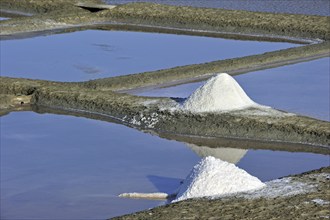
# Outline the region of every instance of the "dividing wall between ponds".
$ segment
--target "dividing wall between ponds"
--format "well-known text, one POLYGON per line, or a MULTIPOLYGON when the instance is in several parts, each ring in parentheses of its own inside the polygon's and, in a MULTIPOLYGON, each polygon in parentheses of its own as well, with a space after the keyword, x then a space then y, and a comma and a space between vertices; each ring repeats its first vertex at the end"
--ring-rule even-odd
MULTIPOLYGON (((234 77, 251 98, 258 103, 276 108, 282 110, 312 117, 323 120, 330 121, 330 100, 329 76, 330 62, 329 57, 311 61, 292 65, 257 71, 235 76, 234 77)), ((166 97, 173 97, 186 98, 195 90, 205 82, 197 82, 170 87, 140 90, 132 90, 132 94, 143 96, 166 97)))

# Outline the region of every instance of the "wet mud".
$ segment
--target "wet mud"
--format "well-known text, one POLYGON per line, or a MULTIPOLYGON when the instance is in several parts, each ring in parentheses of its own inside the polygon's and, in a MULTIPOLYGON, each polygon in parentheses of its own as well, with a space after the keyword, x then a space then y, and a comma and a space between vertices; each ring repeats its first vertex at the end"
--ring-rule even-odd
POLYGON ((212 148, 226 148, 249 149, 256 149, 271 150, 291 152, 305 152, 321 154, 325 155, 330 154, 330 150, 328 147, 312 146, 308 144, 298 143, 290 143, 270 141, 264 141, 252 139, 237 138, 211 137, 189 135, 172 133, 161 130, 157 130, 148 128, 143 128, 105 114, 96 114, 92 112, 84 111, 66 110, 58 108, 51 108, 43 106, 37 105, 31 105, 24 108, 20 106, 14 110, 17 111, 33 111, 40 114, 44 114, 46 113, 62 115, 68 115, 76 117, 80 117, 89 118, 95 120, 106 121, 112 123, 125 124, 125 125, 139 130, 143 132, 148 133, 170 140, 174 140, 187 143, 192 144, 197 147, 200 146, 212 148))
MULTIPOLYGON (((40 35, 47 33, 59 33, 89 29, 116 29, 185 34, 220 37, 235 37, 239 39, 253 39, 277 41, 298 42, 306 45, 299 47, 250 56, 179 67, 163 70, 96 80, 85 82, 67 83, 0 77, 0 116, 15 111, 33 110, 40 113, 50 111, 84 117, 110 119, 147 132, 152 132, 162 137, 210 147, 217 147, 222 144, 247 149, 251 148, 309 152, 329 154, 330 127, 328 122, 274 110, 266 111, 255 109, 223 113, 193 114, 179 110, 173 110, 180 100, 170 98, 156 98, 127 95, 125 91, 142 87, 172 85, 205 79, 219 72, 227 72, 232 75, 329 56, 330 44, 330 31, 329 27, 330 17, 320 16, 294 15, 200 8, 168 6, 148 3, 136 3, 121 5, 111 9, 91 10, 77 5, 78 1, 61 0, 57 1, 41 0, 0 0, 1 10, 16 11, 33 14, 28 17, 16 17, 0 22, 0 39, 10 39, 40 35)), ((321 205, 314 201, 328 201, 329 189, 328 184, 330 167, 292 177, 296 181, 300 181, 317 186, 316 190, 288 197, 245 199, 234 197, 212 200, 204 199, 190 200, 123 217, 120 219, 180 219, 184 218, 201 219, 215 218, 220 215, 222 219, 238 219, 242 218, 261 219, 270 218, 311 219, 329 216, 329 203, 321 205)), ((85 4, 102 4, 101 1, 88 0, 85 4)))
MULTIPOLYGON (((200 30, 222 31, 239 33, 256 34, 271 34, 311 38, 329 39, 329 31, 328 26, 329 18, 325 16, 291 15, 229 10, 172 6, 148 3, 135 3, 120 5, 112 9, 98 11, 92 12, 77 6, 78 1, 61 0, 56 2, 47 0, 39 1, 30 1, 26 0, 20 1, 2 0, 0 3, 1 9, 12 9, 38 13, 35 17, 35 25, 25 25, 34 20, 21 21, 21 25, 17 24, 18 26, 2 28, 1 33, 17 32, 46 29, 49 24, 41 20, 46 16, 56 22, 62 22, 68 24, 80 24, 83 22, 88 23, 105 21, 118 23, 140 25, 180 28, 184 28, 200 30)), ((95 1, 89 0, 84 3, 103 3, 100 1, 95 1)))
POLYGON ((306 143, 316 145, 325 146, 329 145, 330 135, 329 122, 321 121, 307 117, 290 114, 274 110, 266 110, 252 109, 223 113, 214 113, 194 114, 181 110, 177 106, 179 105, 176 100, 169 98, 162 98, 142 97, 108 91, 86 89, 78 83, 60 83, 44 81, 9 78, 3 78, 0 83, 1 88, 0 93, 10 95, 32 95, 31 104, 57 108, 92 112, 107 115, 142 129, 152 129, 177 134, 211 137, 229 137, 249 139, 278 141, 298 143, 306 143))
POLYGON ((327 219, 330 213, 330 206, 329 197, 330 191, 328 183, 330 178, 330 167, 322 168, 321 169, 285 178, 286 186, 290 188, 292 193, 296 187, 300 186, 304 189, 301 193, 290 195, 290 193, 286 194, 276 191, 280 186, 275 183, 273 187, 269 187, 267 195, 263 196, 258 196, 258 191, 249 196, 245 196, 235 195, 223 198, 215 199, 191 199, 154 208, 153 209, 119 217, 112 219, 121 219, 125 220, 134 219, 220 219, 304 219, 327 219), (278 194, 278 196, 274 197, 272 195, 278 194))

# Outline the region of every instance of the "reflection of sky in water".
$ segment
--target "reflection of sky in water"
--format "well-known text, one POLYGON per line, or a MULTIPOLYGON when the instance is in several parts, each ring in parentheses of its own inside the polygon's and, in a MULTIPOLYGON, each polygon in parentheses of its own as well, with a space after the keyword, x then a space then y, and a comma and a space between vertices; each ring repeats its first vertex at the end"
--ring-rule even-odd
POLYGON ((4 17, 0 17, 0 21, 3 20, 8 20, 9 18, 4 17))
POLYGON ((45 79, 59 81, 79 81, 155 70, 178 66, 249 55, 296 46, 293 44, 250 41, 242 41, 205 37, 164 34, 134 32, 112 31, 101 31, 89 30, 86 31, 16 40, 12 40, 0 41, 1 45, 1 61, 0 72, 2 76, 6 76, 39 79, 45 79))
POLYGON ((133 191, 142 192, 153 192, 161 190, 167 192, 172 192, 178 187, 179 181, 185 177, 195 163, 200 159, 182 143, 167 140, 126 127, 122 125, 80 118, 45 114, 41 115, 30 112, 21 113, 13 113, 1 118, 1 217, 14 218, 44 218, 51 217, 55 219, 61 218, 71 219, 92 218, 103 219, 113 216, 149 208, 162 204, 162 202, 124 199, 114 197, 120 193, 133 191))
MULTIPOLYGON (((182 143, 167 140, 126 127, 122 125, 76 117, 47 114, 38 114, 30 112, 16 112, 1 118, 1 218, 33 218, 48 219, 51 215, 52 219, 101 219, 149 208, 162 204, 164 202, 119 198, 115 196, 124 192, 155 192, 159 191, 171 193, 178 187, 180 181, 186 177, 192 167, 198 162, 199 158, 196 154, 182 143)), ((227 154, 238 152, 237 158, 246 154, 237 165, 263 180, 267 180, 282 176, 305 171, 327 165, 329 157, 315 154, 278 152, 260 150, 254 151, 249 151, 245 154, 245 150, 231 149, 210 150, 204 147, 198 153, 205 156, 210 155, 218 156, 220 152, 227 154)), ((225 158, 233 155, 222 155, 225 158)))
POLYGON ((289 174, 298 174, 309 170, 316 169, 322 167, 329 166, 329 155, 318 155, 318 154, 295 152, 295 153, 279 151, 263 150, 249 150, 245 156, 240 160, 237 166, 245 170, 252 175, 257 176, 262 181, 267 181, 285 176, 289 174))
MULTIPOLYGON (((258 103, 271 106, 278 109, 305 115, 325 120, 330 120, 330 112, 329 108, 330 102, 330 91, 329 87, 330 75, 329 68, 330 70, 329 58, 323 58, 317 60, 286 66, 271 69, 263 70, 235 76, 235 78, 251 98, 258 103)), ((180 97, 187 97, 204 82, 198 82, 160 89, 154 89, 136 93, 140 95, 151 96, 180 97)))
POLYGON ((241 75, 236 77, 238 81, 255 101, 261 103, 280 109, 292 112, 310 116, 330 121, 330 108, 330 87, 330 68, 329 57, 317 60, 288 66, 265 70, 255 72, 241 75))

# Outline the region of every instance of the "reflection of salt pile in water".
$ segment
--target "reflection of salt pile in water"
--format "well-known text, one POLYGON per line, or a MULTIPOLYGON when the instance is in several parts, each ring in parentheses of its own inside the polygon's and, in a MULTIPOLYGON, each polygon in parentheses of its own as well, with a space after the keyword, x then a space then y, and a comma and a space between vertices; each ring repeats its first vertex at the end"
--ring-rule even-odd
POLYGON ((249 174, 245 171, 237 167, 233 164, 225 162, 219 159, 212 157, 206 157, 199 162, 193 169, 185 180, 183 184, 180 188, 176 198, 175 202, 183 200, 190 198, 219 196, 227 194, 255 190, 259 189, 265 186, 259 179, 249 174))
POLYGON ((183 104, 183 109, 193 112, 207 112, 224 111, 237 110, 246 108, 251 107, 255 107, 260 106, 251 100, 240 86, 235 80, 235 79, 226 73, 221 73, 210 79, 202 86, 197 89, 183 104))
POLYGON ((244 156, 248 150, 243 149, 229 148, 212 148, 204 146, 198 146, 194 144, 187 144, 189 143, 185 144, 190 148, 198 155, 203 158, 203 157, 212 156, 214 157, 230 163, 237 164, 244 156))

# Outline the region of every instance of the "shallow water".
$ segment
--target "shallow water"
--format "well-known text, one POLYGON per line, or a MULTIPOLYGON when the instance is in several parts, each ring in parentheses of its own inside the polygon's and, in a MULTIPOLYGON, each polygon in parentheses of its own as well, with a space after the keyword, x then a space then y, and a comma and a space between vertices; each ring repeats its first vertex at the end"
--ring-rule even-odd
POLYGON ((155 70, 184 65, 199 63, 260 53, 297 46, 296 44, 233 40, 205 37, 165 34, 135 32, 113 31, 103 31, 89 30, 86 31, 16 40, 4 40, 0 41, 1 47, 1 59, 0 72, 1 76, 19 77, 26 78, 60 81, 83 81, 93 79, 155 70))
POLYGON ((180 179, 184 177, 198 160, 198 157, 181 143, 162 139, 121 125, 81 118, 28 112, 10 113, 12 114, 1 118, 1 217, 8 219, 25 219, 30 218, 51 219, 103 219, 113 216, 145 209, 159 205, 164 203, 158 201, 136 200, 124 199, 116 197, 119 193, 135 191, 149 192, 160 191, 173 192, 179 184, 180 179))
MULTIPOLYGON (((270 69, 258 71, 240 75, 234 77, 249 96, 258 103, 279 109, 320 119, 330 121, 330 73, 330 58, 323 58, 316 60, 297 64, 270 69)), ((150 89, 133 93, 136 94, 146 96, 175 97, 179 97, 183 98, 187 97, 200 86, 205 82, 196 82, 172 87, 157 89, 150 89)))
POLYGON ((4 17, 0 17, 0 21, 3 20, 7 20, 11 18, 4 17))
POLYGON ((302 173, 306 171, 321 168, 319 167, 329 166, 329 155, 321 155, 309 153, 295 152, 276 151, 266 150, 249 150, 245 156, 240 160, 237 166, 243 169, 253 176, 257 176, 263 182, 286 176, 289 174, 297 174, 302 173))
POLYGON ((123 4, 131 2, 152 2, 161 4, 165 4, 181 6, 206 7, 211 8, 219 8, 235 10, 239 10, 258 11, 262 12, 285 13, 314 15, 330 16, 330 5, 329 0, 102 0, 109 4, 123 4))
POLYGON ((264 150, 249 150, 221 148, 217 149, 192 145, 163 139, 118 124, 76 117, 48 114, 39 114, 31 112, 15 112, 1 118, 1 164, 0 168, 1 174, 1 218, 8 219, 83 219, 103 219, 154 207, 165 203, 161 201, 125 199, 116 197, 119 193, 130 192, 163 192, 172 193, 202 156, 210 155, 236 163, 242 168, 264 181, 291 174, 298 173, 328 165, 328 156, 308 153, 293 153, 264 150))
POLYGON ((324 120, 330 121, 330 58, 329 57, 304 63, 255 72, 238 76, 237 77, 238 82, 244 86, 244 88, 248 93, 256 102, 261 103, 290 112, 301 114, 324 120))

